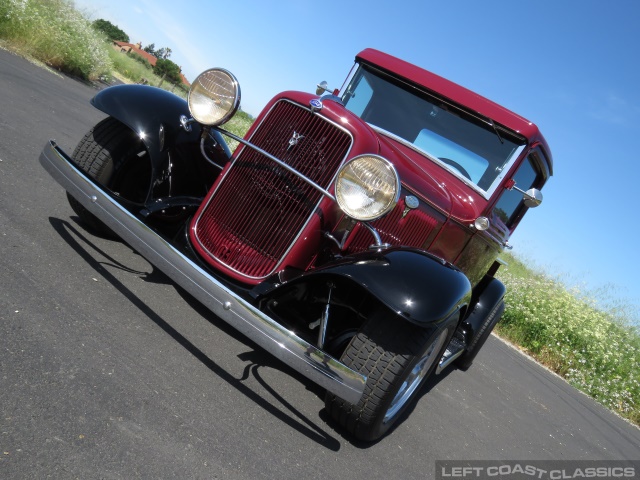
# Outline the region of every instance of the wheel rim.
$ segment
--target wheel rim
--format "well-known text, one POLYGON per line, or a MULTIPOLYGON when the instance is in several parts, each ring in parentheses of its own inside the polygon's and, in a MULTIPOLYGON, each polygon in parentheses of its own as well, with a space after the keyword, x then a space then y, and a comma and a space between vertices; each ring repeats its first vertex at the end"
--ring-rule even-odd
POLYGON ((399 413, 421 384, 425 377, 429 372, 432 366, 437 359, 437 353, 441 350, 447 335, 447 331, 445 328, 425 351, 424 355, 416 364, 404 381, 391 403, 382 422, 386 423, 391 420, 399 413))

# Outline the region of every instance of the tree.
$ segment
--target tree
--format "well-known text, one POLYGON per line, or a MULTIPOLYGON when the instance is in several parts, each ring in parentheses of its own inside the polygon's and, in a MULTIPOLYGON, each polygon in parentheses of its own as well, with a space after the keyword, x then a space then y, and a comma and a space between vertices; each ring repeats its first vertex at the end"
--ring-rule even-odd
POLYGON ((157 58, 168 59, 172 52, 171 48, 167 47, 163 47, 156 50, 155 43, 152 43, 143 48, 144 51, 156 57, 157 58))
POLYGON ((170 60, 162 58, 159 58, 156 63, 154 70, 155 74, 164 78, 174 83, 181 83, 182 79, 180 74, 181 70, 179 66, 170 60))
POLYGON ((171 48, 167 47, 164 47, 159 49, 155 52, 155 56, 158 58, 167 59, 169 58, 172 52, 171 48))
POLYGON ((152 43, 143 48, 144 51, 154 56, 156 56, 155 43, 152 43))
POLYGON ((104 33, 109 39, 115 41, 119 41, 129 43, 130 40, 128 35, 122 30, 118 27, 107 20, 102 19, 98 19, 93 22, 92 26, 97 30, 104 33))

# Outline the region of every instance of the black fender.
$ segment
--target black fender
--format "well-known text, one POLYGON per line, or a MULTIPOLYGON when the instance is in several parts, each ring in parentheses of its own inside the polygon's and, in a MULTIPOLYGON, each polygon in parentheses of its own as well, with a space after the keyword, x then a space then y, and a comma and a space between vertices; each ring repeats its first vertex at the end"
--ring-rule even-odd
MULTIPOLYGON (((169 150, 182 144, 199 144, 203 128, 196 122, 191 123, 191 132, 186 131, 181 125, 179 118, 183 115, 190 119, 190 114, 187 102, 183 99, 163 89, 142 85, 120 85, 111 87, 101 91, 92 98, 91 103, 94 107, 115 118, 126 125, 140 137, 146 147, 154 169, 160 169, 166 161, 169 150)), ((230 156, 230 152, 221 134, 216 131, 210 132, 222 150, 227 160, 230 156)))
POLYGON ((294 278, 288 285, 298 282, 325 280, 329 281, 337 276, 358 284, 400 317, 420 326, 426 326, 447 320, 456 312, 464 309, 469 304, 471 297, 471 284, 463 272, 453 265, 422 250, 402 247, 391 248, 364 252, 344 257, 294 278))
POLYGON ((484 322, 499 303, 502 302, 506 293, 506 286, 499 280, 492 277, 484 278, 480 285, 484 284, 473 309, 465 319, 461 325, 462 329, 465 333, 466 343, 472 348, 475 344, 477 338, 481 335, 484 322))

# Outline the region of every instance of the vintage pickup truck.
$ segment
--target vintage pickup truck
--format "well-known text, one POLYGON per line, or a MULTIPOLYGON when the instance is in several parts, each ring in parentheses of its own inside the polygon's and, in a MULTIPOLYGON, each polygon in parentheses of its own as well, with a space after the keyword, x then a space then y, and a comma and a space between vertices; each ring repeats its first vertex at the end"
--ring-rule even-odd
POLYGON ((500 265, 499 255, 527 211, 542 201, 540 190, 552 173, 552 158, 546 141, 534 124, 483 97, 423 69, 376 50, 367 49, 356 55, 355 64, 341 89, 331 89, 322 81, 314 94, 288 90, 271 99, 242 139, 222 128, 240 106, 239 81, 225 69, 206 70, 192 84, 187 101, 165 91, 142 85, 115 86, 99 92, 91 102, 108 116, 87 133, 70 157, 52 141, 46 145, 39 160, 67 192, 71 206, 87 227, 97 233, 121 238, 216 314, 265 349, 325 389, 326 410, 339 426, 357 439, 374 442, 399 422, 427 379, 453 364, 467 370, 503 313, 505 286, 494 276, 500 265), (238 146, 231 152, 225 139, 231 137, 238 146))

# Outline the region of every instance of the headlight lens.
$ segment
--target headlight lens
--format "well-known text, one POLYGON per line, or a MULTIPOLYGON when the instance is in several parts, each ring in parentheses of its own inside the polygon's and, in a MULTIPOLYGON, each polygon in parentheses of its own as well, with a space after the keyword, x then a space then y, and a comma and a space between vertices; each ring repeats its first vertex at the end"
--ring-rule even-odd
POLYGON ((338 172, 335 191, 337 202, 346 215, 359 221, 372 221, 381 217, 393 209, 398 200, 400 191, 400 183, 398 175, 395 169, 389 161, 381 157, 373 155, 363 155, 354 158, 343 166, 338 172))
POLYGON ((206 125, 220 125, 229 120, 236 112, 240 103, 240 87, 236 78, 229 72, 223 69, 215 68, 201 73, 194 81, 191 86, 188 97, 188 103, 191 115, 200 123, 206 125))

